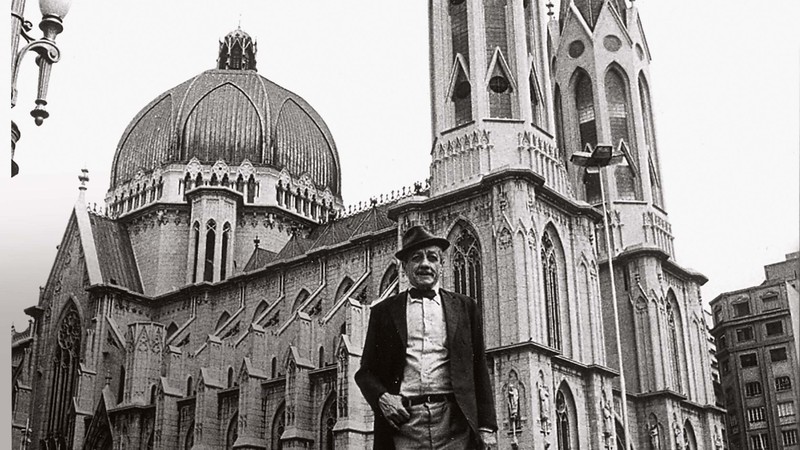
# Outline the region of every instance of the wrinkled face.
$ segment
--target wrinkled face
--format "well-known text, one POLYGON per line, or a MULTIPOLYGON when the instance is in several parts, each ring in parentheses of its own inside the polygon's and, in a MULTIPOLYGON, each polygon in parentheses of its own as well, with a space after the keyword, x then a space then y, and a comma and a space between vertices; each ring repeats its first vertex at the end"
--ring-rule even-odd
POLYGON ((418 289, 425 290, 433 288, 438 282, 442 266, 442 251, 438 246, 432 245, 430 246, 418 249, 412 252, 403 263, 403 267, 410 284, 418 289))

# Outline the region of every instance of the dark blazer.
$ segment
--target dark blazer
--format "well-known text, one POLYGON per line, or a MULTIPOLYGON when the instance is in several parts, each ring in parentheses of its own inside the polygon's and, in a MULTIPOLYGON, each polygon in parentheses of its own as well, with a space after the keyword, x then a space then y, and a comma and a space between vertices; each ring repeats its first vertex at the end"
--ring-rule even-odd
MULTIPOLYGON (((439 289, 442 302, 449 350, 451 381, 457 403, 467 420, 473 432, 477 437, 479 428, 497 429, 493 395, 486 363, 484 342, 479 310, 475 301, 463 295, 439 289)), ((374 449, 394 449, 392 437, 394 430, 384 418, 379 405, 379 398, 384 393, 399 394, 405 365, 407 337, 406 310, 407 292, 403 292, 389 298, 372 308, 360 368, 355 375, 355 380, 375 414, 374 437, 374 449)))

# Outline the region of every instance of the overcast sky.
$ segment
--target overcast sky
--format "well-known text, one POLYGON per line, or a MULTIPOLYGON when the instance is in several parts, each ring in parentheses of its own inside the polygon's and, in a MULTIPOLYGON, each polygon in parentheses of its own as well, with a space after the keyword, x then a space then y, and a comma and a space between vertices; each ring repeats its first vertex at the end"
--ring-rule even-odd
MULTIPOLYGON (((2 221, 0 242, 3 312, 22 330, 27 320, 21 309, 38 302, 38 287, 45 284, 78 192, 77 177, 84 166, 89 170, 88 201, 103 205, 113 155, 121 134, 135 114, 159 94, 215 65, 219 39, 239 25, 258 41, 258 73, 305 98, 328 124, 340 152, 344 203, 353 204, 427 178, 431 140, 428 59, 427 2, 358 0, 256 1, 141 0, 125 3, 94 0, 76 0, 57 39, 64 59, 53 67, 48 106, 51 115, 42 127, 35 127, 28 113, 35 98, 36 68, 30 55, 23 60, 18 103, 11 115, 23 131, 16 157, 22 171, 16 178, 0 180, 2 221)), ((798 250, 800 189, 798 139, 800 36, 797 31, 800 1, 778 0, 767 3, 732 0, 679 1, 637 1, 652 56, 651 83, 667 210, 674 230, 677 263, 704 273, 710 280, 702 290, 706 302, 723 292, 759 284, 763 279, 763 265, 784 260, 784 254, 798 250)), ((34 34, 39 36, 37 2, 30 0, 26 17, 34 23, 34 34)))

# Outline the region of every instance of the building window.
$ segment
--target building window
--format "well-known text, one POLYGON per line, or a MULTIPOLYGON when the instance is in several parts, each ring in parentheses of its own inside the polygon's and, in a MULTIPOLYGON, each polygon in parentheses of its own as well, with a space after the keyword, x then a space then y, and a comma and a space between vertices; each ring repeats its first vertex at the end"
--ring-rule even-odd
POLYGON ((570 431, 569 416, 565 399, 563 393, 559 390, 556 397, 556 404, 558 439, 559 449, 567 450, 572 448, 570 440, 570 431))
POLYGON ((740 317, 745 316, 750 314, 750 307, 748 302, 743 302, 739 303, 733 304, 734 313, 734 317, 740 317))
MULTIPOLYGON (((451 56, 455 61, 460 54, 465 63, 469 66, 469 36, 467 7, 465 1, 450 1, 449 14, 451 34, 451 42, 452 54, 451 56)), ((454 109, 455 125, 460 125, 470 121, 472 117, 471 98, 471 87, 466 73, 466 69, 459 61, 452 99, 454 109)))
POLYGON ((721 371, 723 375, 727 375, 730 371, 730 365, 728 360, 726 359, 721 362, 721 371))
POLYGON ((479 245, 475 236, 468 229, 462 229, 455 241, 453 252, 454 288, 456 292, 470 297, 476 300, 479 306, 482 306, 482 266, 479 245))
POLYGON ((736 330, 737 340, 739 342, 748 341, 754 338, 753 327, 744 327, 736 330))
POLYGON ((194 253, 192 271, 192 283, 197 282, 197 273, 199 253, 200 237, 200 226, 199 222, 195 222, 193 226, 194 253))
POLYGON ((578 76, 575 86, 575 101, 577 109, 581 147, 580 150, 583 151, 587 144, 593 149, 597 142, 597 131, 595 123, 595 116, 593 96, 593 92, 590 78, 585 73, 581 72, 578 76))
POLYGON ((750 397, 762 394, 762 386, 760 382, 750 382, 745 384, 745 392, 746 396, 750 397))
POLYGON ((763 422, 765 421, 765 407, 761 406, 760 407, 750 408, 747 411, 747 418, 749 423, 752 424, 763 422))
POLYGON ((775 378, 775 387, 776 391, 783 391, 791 389, 791 380, 789 376, 780 376, 775 378))
POLYGON ((561 333, 559 295, 559 270, 556 256, 555 247, 548 232, 545 232, 542 241, 542 249, 541 254, 544 277, 544 289, 547 330, 548 346, 561 350, 561 333))
POLYGON ((335 444, 334 429, 337 419, 337 401, 335 392, 331 394, 323 407, 323 411, 321 415, 320 434, 320 449, 325 450, 335 450, 335 444))
POLYGON ((778 296, 775 294, 770 294, 763 297, 762 300, 764 310, 768 310, 777 309, 779 306, 778 296))
POLYGON ((769 444, 768 437, 766 433, 761 433, 763 434, 751 435, 750 438, 751 448, 754 450, 769 450, 769 444))
POLYGON ((681 350, 679 346, 683 340, 681 336, 682 332, 680 325, 680 316, 676 300, 674 295, 671 290, 668 295, 667 312, 670 335, 670 345, 672 369, 674 380, 675 392, 683 392, 681 380, 681 350))
POLYGON ((758 364, 757 355, 754 353, 745 354, 740 356, 741 367, 744 368, 757 366, 758 364))
POLYGON ((788 402, 783 402, 778 404, 778 417, 785 417, 794 416, 795 414, 794 402, 790 401, 788 402))
POLYGON ((225 223, 223 229, 222 239, 221 258, 221 272, 220 279, 222 280, 226 279, 227 273, 226 267, 227 265, 228 247, 231 234, 231 226, 229 223, 225 223))
POLYGON ((793 429, 785 430, 781 431, 782 435, 783 444, 784 446, 797 445, 797 430, 793 429))
POLYGON ((83 327, 76 306, 70 302, 60 320, 53 353, 50 388, 50 401, 47 410, 47 434, 54 441, 47 448, 54 448, 58 440, 71 439, 71 430, 74 425, 74 414, 72 410, 73 395, 77 388, 82 331, 83 327))
POLYGON ((717 341, 717 347, 720 351, 721 350, 725 349, 727 345, 726 342, 726 337, 723 333, 723 335, 721 335, 717 341))
POLYGON ((216 239, 216 224, 214 220, 209 220, 206 225, 206 235, 205 258, 203 281, 207 281, 212 282, 214 278, 214 254, 216 239))
POLYGON ((770 350, 770 355, 772 363, 773 362, 778 362, 787 360, 787 354, 785 346, 780 348, 778 348, 770 350))
POLYGON ((766 336, 774 336, 783 334, 783 328, 782 321, 776 321, 774 322, 770 322, 765 324, 766 332, 766 336))

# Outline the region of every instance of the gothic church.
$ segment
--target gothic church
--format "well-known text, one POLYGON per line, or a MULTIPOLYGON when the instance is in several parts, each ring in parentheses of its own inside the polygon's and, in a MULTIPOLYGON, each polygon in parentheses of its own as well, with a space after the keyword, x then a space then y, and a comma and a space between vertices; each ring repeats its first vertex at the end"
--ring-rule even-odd
POLYGON ((371 306, 407 285, 393 255, 405 229, 419 223, 450 240, 443 286, 475 297, 481 308, 500 428, 499 449, 618 449, 624 437, 637 449, 721 449, 723 411, 715 403, 700 287, 707 279, 675 262, 660 170, 648 71, 651 56, 636 7, 623 0, 564 0, 559 7, 535 0, 429 0, 433 141, 428 182, 376 199, 361 210, 345 210, 341 192, 339 151, 324 121, 304 99, 258 74, 256 41, 239 28, 222 39, 216 66, 164 92, 147 104, 124 131, 116 150, 104 214, 88 210, 81 190, 38 304, 25 310, 33 319, 29 329, 13 336, 13 448, 53 449, 361 449, 372 444, 372 413, 354 383, 371 306), (598 176, 570 162, 572 153, 610 144, 620 161, 598 176), (611 255, 607 255, 602 205, 607 201, 611 255), (613 301, 619 309, 621 353, 617 351, 613 301), (612 296, 608 259, 613 258, 616 299, 612 296), (620 373, 626 379, 626 406, 622 405, 620 373))

